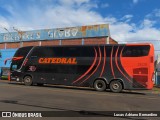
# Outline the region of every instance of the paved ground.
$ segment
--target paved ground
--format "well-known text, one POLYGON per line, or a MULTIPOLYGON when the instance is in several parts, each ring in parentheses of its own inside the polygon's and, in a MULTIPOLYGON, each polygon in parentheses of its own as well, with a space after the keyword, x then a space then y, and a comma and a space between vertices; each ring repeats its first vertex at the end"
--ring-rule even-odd
MULTIPOLYGON (((160 111, 160 96, 159 92, 157 92, 159 88, 156 88, 156 90, 150 91, 138 91, 134 92, 126 91, 122 93, 113 93, 108 91, 106 92, 98 92, 91 89, 85 88, 83 89, 79 88, 75 88, 55 86, 46 86, 42 87, 34 86, 25 86, 21 84, 10 83, 7 81, 2 81, 1 79, 0 84, 0 111, 51 111, 52 117, 53 115, 54 114, 58 114, 58 118, 55 119, 65 119, 69 120, 74 118, 70 116, 72 116, 89 115, 89 117, 86 117, 87 120, 92 118, 93 116, 93 120, 98 116, 104 116, 99 118, 100 120, 103 119, 116 119, 120 120, 125 118, 123 116, 113 117, 106 117, 106 115, 110 115, 110 113, 105 111, 128 111, 128 112, 135 111, 160 111), (58 113, 54 112, 52 111, 57 111, 58 113), (69 116, 72 118, 67 117, 65 116, 69 116), (65 112, 67 111, 71 111, 69 112, 65 112)), ((128 117, 125 119, 139 119, 141 118, 133 117, 128 117)), ((81 117, 76 117, 76 119, 81 119, 81 117)), ((156 117, 152 119, 159 119, 156 117)), ((111 113, 113 116, 113 112, 111 113)), ((116 112, 114 113, 118 113, 120 112, 116 112)), ((48 118, 46 119, 50 119, 52 118, 48 118)), ((148 118, 151 119, 153 118, 148 118)))

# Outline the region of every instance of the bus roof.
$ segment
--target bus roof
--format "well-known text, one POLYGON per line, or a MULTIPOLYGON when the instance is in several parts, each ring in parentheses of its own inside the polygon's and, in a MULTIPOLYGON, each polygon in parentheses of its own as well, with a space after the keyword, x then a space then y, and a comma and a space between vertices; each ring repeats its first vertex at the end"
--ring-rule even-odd
MULTIPOLYGON (((151 43, 129 43, 125 44, 105 44, 93 45, 95 44, 89 45, 56 45, 42 46, 24 46, 27 47, 75 47, 88 46, 137 46, 146 45, 153 46, 153 44, 151 43)), ((22 48, 24 48, 23 46, 22 48)))

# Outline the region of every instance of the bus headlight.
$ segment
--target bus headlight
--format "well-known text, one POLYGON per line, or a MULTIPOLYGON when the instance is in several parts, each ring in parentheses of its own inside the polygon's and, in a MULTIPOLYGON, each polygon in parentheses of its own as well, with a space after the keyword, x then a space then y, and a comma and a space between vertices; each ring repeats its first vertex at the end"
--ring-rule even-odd
POLYGON ((17 78, 16 81, 19 81, 19 78, 17 78))

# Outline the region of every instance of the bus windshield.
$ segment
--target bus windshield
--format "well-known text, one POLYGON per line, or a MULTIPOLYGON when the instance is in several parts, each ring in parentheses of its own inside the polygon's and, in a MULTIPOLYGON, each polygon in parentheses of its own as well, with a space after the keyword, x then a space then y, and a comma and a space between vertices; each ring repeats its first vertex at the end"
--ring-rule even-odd
POLYGON ((18 49, 13 58, 12 57, 12 61, 10 69, 11 71, 20 69, 20 67, 21 67, 24 60, 27 55, 31 49, 33 47, 25 47, 18 49))

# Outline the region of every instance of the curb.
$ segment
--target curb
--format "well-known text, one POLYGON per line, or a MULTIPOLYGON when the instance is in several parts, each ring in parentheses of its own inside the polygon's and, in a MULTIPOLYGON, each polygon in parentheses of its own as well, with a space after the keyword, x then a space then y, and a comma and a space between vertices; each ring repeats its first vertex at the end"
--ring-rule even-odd
POLYGON ((8 80, 3 80, 1 79, 0 81, 3 82, 11 82, 8 80))

